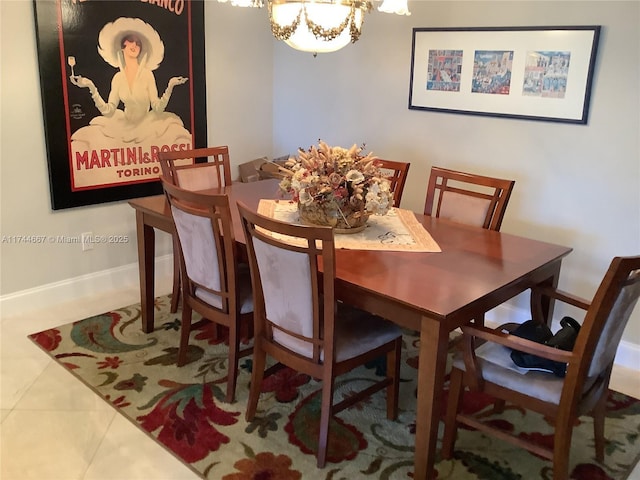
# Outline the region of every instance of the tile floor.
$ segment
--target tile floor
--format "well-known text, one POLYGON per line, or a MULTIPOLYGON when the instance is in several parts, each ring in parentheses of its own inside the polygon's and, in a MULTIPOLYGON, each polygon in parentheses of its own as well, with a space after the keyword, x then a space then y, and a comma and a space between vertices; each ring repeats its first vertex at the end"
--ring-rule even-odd
MULTIPOLYGON (((87 298, 83 301, 1 319, 0 352, 0 479, 7 480, 182 480, 199 478, 195 474, 120 415, 27 339, 28 334, 138 302, 138 292, 124 291, 102 297, 87 298)), ((636 371, 616 368, 611 382, 614 389, 640 397, 640 378, 636 371)), ((630 480, 640 480, 640 465, 631 474, 630 480)))

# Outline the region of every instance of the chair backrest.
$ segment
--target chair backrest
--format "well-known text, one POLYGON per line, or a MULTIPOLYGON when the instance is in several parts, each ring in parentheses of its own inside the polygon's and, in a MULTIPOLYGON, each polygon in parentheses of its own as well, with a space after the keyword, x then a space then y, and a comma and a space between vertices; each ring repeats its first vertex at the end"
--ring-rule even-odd
POLYGON ((491 230, 499 231, 515 181, 490 177, 446 169, 434 166, 431 170, 426 199, 424 213, 426 215, 450 219, 457 222, 477 226, 491 230))
MULTIPOLYGON (((589 389, 602 375, 607 376, 613 364, 616 352, 622 337, 623 332, 640 295, 640 256, 633 257, 614 257, 587 311, 574 348, 574 352, 581 359, 578 370, 572 373, 579 377, 586 376, 583 389, 589 389)), ((572 375, 570 365, 566 376, 572 375)))
POLYGON ((161 181, 170 206, 177 234, 182 273, 182 280, 185 284, 185 294, 203 299, 208 304, 226 313, 233 311, 237 308, 236 293, 237 276, 235 242, 228 196, 204 194, 183 189, 174 185, 161 175, 161 181))
POLYGON ((196 149, 160 152, 158 156, 163 175, 167 181, 184 189, 191 190, 202 190, 226 186, 232 184, 230 168, 229 150, 227 146, 217 146, 196 149))
POLYGON ((386 178, 388 178, 391 184, 391 191, 393 192, 394 200, 394 207, 399 207, 400 205, 404 188, 410 165, 410 163, 383 159, 377 159, 375 163, 379 166, 386 178))
POLYGON ((288 224, 257 214, 239 201, 238 205, 246 238, 254 296, 254 335, 261 340, 318 364, 325 358, 333 358, 334 344, 334 311, 335 248, 332 228, 328 227, 314 227, 288 224), (321 264, 323 274, 319 276, 319 264, 321 264), (322 286, 318 283, 322 277, 322 286))

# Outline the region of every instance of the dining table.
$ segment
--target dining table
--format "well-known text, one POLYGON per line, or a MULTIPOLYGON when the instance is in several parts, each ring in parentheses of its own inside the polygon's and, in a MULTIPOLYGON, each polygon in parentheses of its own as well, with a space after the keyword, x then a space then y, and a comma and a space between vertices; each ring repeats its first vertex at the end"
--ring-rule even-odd
MULTIPOLYGON (((414 212, 418 221, 437 243, 441 252, 427 252, 372 250, 336 250, 336 295, 338 299, 388 319, 402 327, 420 332, 414 464, 414 480, 436 478, 435 464, 438 428, 442 413, 441 396, 445 379, 450 332, 476 319, 484 318, 485 313, 537 285, 557 286, 563 258, 571 252, 572 248, 507 233, 488 230, 414 212)), ((172 233, 174 228, 169 207, 163 195, 132 199, 128 203, 135 209, 139 260, 142 326, 146 333, 154 330, 154 287, 155 229, 172 233)), ((248 183, 236 183, 210 192, 227 194, 230 200, 235 239, 242 246, 245 242, 236 202, 241 201, 251 208, 257 208, 261 199, 278 199, 278 180, 270 179, 248 183)), ((553 312, 553 299, 531 295, 532 318, 549 323, 553 312), (533 305, 534 297, 542 303, 533 305)))

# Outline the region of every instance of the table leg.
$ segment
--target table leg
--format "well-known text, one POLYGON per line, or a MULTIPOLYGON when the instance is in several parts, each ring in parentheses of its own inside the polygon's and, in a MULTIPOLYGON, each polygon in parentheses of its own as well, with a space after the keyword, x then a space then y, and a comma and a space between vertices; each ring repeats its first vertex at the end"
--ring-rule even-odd
POLYGON ((422 317, 420 341, 417 406, 416 411, 416 429, 414 467, 414 480, 426 480, 435 478, 434 468, 436 451, 437 439, 441 408, 440 404, 445 374, 449 336, 449 332, 440 321, 426 317, 422 317))
MULTIPOLYGON (((555 303, 555 299, 541 294, 534 288, 532 291, 530 299, 530 305, 533 319, 541 323, 551 326, 555 303)), ((559 281, 561 265, 561 261, 558 261, 553 267, 552 275, 544 281, 538 284, 542 286, 549 286, 556 289, 559 281)))
POLYGON ((143 212, 136 211, 136 224, 138 248, 139 273, 140 281, 141 305, 142 329, 145 333, 151 333, 154 329, 154 290, 155 268, 155 235, 154 228, 145 223, 143 212))

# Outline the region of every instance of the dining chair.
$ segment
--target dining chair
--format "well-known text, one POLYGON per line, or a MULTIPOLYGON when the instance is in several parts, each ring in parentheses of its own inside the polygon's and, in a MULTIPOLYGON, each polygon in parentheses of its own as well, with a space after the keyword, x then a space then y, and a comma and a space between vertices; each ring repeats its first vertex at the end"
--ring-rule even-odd
MULTIPOLYGON (((167 181, 182 188, 195 191, 221 187, 232 183, 231 177, 229 151, 227 145, 201 148, 160 152, 158 154, 158 158, 161 168, 162 174, 167 181)), ((173 243, 174 263, 173 282, 170 311, 176 313, 180 296, 180 272, 179 257, 177 253, 177 241, 174 237, 173 243)))
POLYGON ((461 223, 477 226, 499 232, 515 181, 456 171, 435 166, 431 168, 424 211, 425 215, 449 219, 461 223))
POLYGON ((180 340, 177 365, 182 366, 188 361, 188 350, 193 310, 205 319, 228 328, 229 338, 228 370, 226 402, 234 402, 239 359, 252 353, 252 347, 240 349, 242 331, 250 333, 252 329, 253 309, 250 275, 247 267, 241 268, 237 262, 236 245, 228 196, 206 194, 186 190, 174 185, 162 175, 161 179, 175 225, 181 269, 183 303, 180 340))
POLYGON ((566 351, 519 337, 503 330, 471 325, 462 327, 463 334, 462 351, 455 357, 451 374, 442 450, 443 458, 452 458, 458 425, 462 424, 505 440, 553 462, 553 479, 564 480, 569 477, 569 461, 572 430, 579 416, 590 413, 594 418, 594 430, 596 459, 601 463, 604 459, 604 424, 609 381, 615 355, 625 327, 640 295, 640 256, 630 257, 614 257, 593 298, 589 301, 551 287, 533 289, 534 305, 544 298, 556 299, 586 311, 572 351, 566 351), (503 430, 485 414, 486 422, 463 411, 462 402, 465 387, 494 396, 504 407, 504 402, 511 402, 519 408, 533 410, 550 419, 555 430, 553 446, 549 448, 529 442, 526 438, 503 430), (518 372, 511 368, 513 364, 510 355, 514 349, 552 361, 566 363, 566 377, 538 371, 518 372), (477 349, 476 341, 485 341, 484 345, 477 349))
MULTIPOLYGON (((515 181, 485 176, 433 166, 430 174, 424 211, 425 215, 443 218, 469 225, 481 227, 490 230, 499 231, 502 223, 515 181)), ((484 315, 472 320, 477 324, 484 324, 484 315)))
POLYGON ((390 188, 393 193, 394 199, 393 207, 399 207, 400 205, 404 188, 410 165, 410 163, 383 159, 376 159, 376 163, 382 171, 383 175, 388 178, 391 184, 390 188))
POLYGON ((185 189, 192 190, 202 190, 225 186, 232 183, 231 176, 229 150, 227 146, 210 147, 162 152, 158 153, 158 157, 163 175, 168 181, 185 189))
POLYGON ((336 302, 334 294, 335 284, 335 246, 332 228, 288 224, 257 214, 240 201, 238 204, 246 239, 254 296, 254 345, 252 377, 246 415, 247 421, 252 421, 255 415, 264 376, 267 354, 277 362, 322 381, 317 467, 323 468, 327 460, 330 417, 377 391, 386 388, 386 414, 388 419, 396 419, 398 410, 399 374, 402 339, 400 327, 381 318, 336 302), (333 402, 335 377, 386 354, 386 377, 336 403, 333 402))

